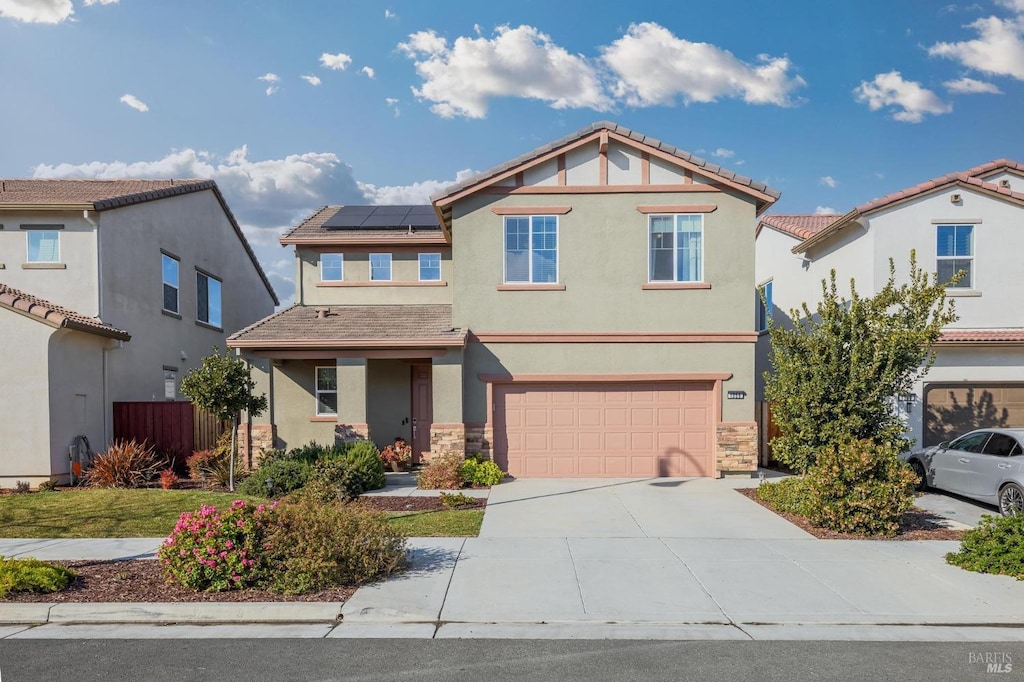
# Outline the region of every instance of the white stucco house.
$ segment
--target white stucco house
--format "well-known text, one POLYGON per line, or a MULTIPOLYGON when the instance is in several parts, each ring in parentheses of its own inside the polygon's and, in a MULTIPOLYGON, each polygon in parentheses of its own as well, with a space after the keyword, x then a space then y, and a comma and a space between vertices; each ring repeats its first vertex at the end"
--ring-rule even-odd
POLYGON ((234 332, 271 313, 279 301, 215 182, 207 180, 0 180, 0 185, 0 487, 12 486, 18 481, 67 480, 69 470, 68 448, 86 438, 97 452, 112 440, 112 407, 115 402, 180 400, 179 379, 234 332))
POLYGON ((968 275, 948 290, 960 319, 944 331, 937 345, 937 359, 932 369, 900 406, 906 413, 909 435, 920 445, 932 445, 969 430, 984 426, 1024 426, 1024 282, 1020 255, 1024 250, 1024 164, 1001 159, 965 171, 945 175, 866 203, 842 215, 766 215, 758 223, 756 245, 756 277, 771 305, 759 313, 757 400, 763 401, 763 372, 770 369, 768 336, 764 333, 766 314, 778 320, 805 301, 813 308, 820 297, 821 282, 835 268, 842 291, 848 291, 849 278, 854 278, 859 292, 869 296, 886 283, 890 257, 895 261, 898 274, 907 270, 910 251, 915 249, 919 265, 946 280, 961 269, 968 275))

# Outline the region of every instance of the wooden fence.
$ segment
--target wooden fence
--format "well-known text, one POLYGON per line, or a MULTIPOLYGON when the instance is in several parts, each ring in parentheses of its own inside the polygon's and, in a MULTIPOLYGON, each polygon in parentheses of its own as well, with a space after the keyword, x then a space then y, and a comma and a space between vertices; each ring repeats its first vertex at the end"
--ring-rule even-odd
POLYGON ((113 428, 115 440, 133 440, 147 442, 163 452, 172 456, 181 465, 192 452, 213 447, 219 434, 230 426, 230 422, 221 422, 207 412, 195 409, 191 403, 186 401, 168 401, 164 402, 114 402, 113 407, 113 428))

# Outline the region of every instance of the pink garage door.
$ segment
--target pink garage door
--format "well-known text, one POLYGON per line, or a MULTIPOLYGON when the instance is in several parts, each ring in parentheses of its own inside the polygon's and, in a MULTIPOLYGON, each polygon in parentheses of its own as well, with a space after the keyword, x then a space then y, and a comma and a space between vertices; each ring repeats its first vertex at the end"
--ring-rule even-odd
POLYGON ((568 383, 564 384, 508 384, 495 386, 495 453, 497 462, 514 477, 607 477, 710 476, 713 472, 713 392, 711 383, 568 383))

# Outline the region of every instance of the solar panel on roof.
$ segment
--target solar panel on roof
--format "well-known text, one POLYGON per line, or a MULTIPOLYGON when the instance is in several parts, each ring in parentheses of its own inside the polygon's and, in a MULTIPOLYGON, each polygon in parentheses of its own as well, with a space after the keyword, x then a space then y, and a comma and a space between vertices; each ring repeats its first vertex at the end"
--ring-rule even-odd
POLYGON ((389 205, 385 206, 365 205, 343 206, 323 224, 326 229, 350 229, 355 228, 378 229, 417 227, 437 227, 438 221, 431 205, 389 205))
POLYGON ((410 208, 409 215, 435 215, 434 209, 432 205, 415 205, 410 208))
POLYGON ((416 215, 410 214, 406 219, 405 224, 414 227, 437 227, 439 224, 437 217, 434 215, 416 215))
POLYGON ((400 227, 405 225, 402 220, 404 214, 400 216, 396 215, 381 215, 375 214, 366 218, 362 226, 367 228, 380 227, 400 227))
POLYGON ((411 208, 409 205, 387 205, 385 206, 378 206, 374 212, 374 215, 399 215, 403 216, 407 215, 411 208))

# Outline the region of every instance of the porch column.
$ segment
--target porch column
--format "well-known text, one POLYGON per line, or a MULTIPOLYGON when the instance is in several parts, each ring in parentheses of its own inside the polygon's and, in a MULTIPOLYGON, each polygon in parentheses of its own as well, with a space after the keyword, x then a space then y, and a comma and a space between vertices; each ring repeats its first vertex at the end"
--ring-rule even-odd
POLYGON ((441 454, 451 453, 466 455, 466 429, 463 419, 463 361, 461 348, 452 348, 443 356, 432 358, 432 381, 433 423, 431 427, 431 456, 435 457, 441 454))
POLYGON ((340 358, 336 360, 337 370, 338 410, 336 432, 336 439, 345 442, 370 438, 369 428, 366 414, 367 392, 367 360, 363 358, 340 358))

